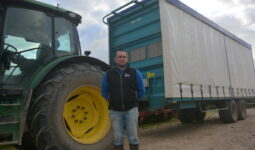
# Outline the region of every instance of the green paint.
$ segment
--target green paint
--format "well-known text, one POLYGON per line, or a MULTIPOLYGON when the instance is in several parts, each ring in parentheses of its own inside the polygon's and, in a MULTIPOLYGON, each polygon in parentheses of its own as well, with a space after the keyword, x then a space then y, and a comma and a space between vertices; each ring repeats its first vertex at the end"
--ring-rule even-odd
POLYGON ((1 123, 0 127, 0 135, 5 134, 12 134, 12 141, 18 141, 20 137, 20 115, 22 110, 22 106, 24 102, 24 99, 20 97, 19 98, 15 97, 10 97, 8 98, 12 100, 6 101, 3 102, 1 99, 0 106, 0 115, 2 125, 1 123), (3 123, 13 122, 10 124, 5 124, 3 123), (5 103, 8 102, 10 103, 5 103), (16 103, 13 103, 14 102, 16 103))
POLYGON ((62 62, 70 58, 75 57, 77 56, 64 56, 66 57, 61 57, 49 63, 44 67, 37 72, 32 79, 32 80, 29 85, 28 88, 29 89, 35 88, 35 87, 44 77, 45 72, 48 72, 58 64, 61 62, 62 62))

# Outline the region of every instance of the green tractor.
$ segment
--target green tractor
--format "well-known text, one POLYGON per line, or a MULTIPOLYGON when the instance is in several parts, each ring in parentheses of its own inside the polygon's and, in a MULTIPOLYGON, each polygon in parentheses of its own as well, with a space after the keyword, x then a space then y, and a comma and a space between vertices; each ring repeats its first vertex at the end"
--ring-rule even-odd
POLYGON ((81 56, 81 52, 77 29, 77 25, 81 22, 81 16, 69 11, 33 0, 0 0, 0 18, 1 22, 0 27, 1 40, 0 47, 0 145, 23 145, 24 150, 93 150, 107 150, 111 149, 112 141, 112 132, 110 128, 110 121, 108 115, 108 103, 101 95, 100 89, 103 72, 110 68, 107 64, 95 58, 89 57, 89 51, 85 56, 81 56))

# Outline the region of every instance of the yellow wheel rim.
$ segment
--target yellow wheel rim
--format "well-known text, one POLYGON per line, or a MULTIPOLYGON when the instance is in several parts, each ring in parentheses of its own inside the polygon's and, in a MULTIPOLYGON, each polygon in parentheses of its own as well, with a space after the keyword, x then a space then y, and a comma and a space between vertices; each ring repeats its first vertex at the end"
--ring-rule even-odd
POLYGON ((108 114, 108 102, 101 96, 100 89, 92 86, 83 86, 74 90, 68 97, 64 105, 63 117, 66 130, 71 137, 78 142, 84 144, 93 144, 98 142, 103 139, 108 132, 110 128, 110 122, 108 114))

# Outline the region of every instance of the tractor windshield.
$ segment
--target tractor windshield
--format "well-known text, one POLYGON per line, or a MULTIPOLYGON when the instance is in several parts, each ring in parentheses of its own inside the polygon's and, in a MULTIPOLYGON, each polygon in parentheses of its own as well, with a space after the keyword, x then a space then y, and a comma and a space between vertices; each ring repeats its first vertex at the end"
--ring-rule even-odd
POLYGON ((23 87, 40 66, 41 66, 46 62, 53 56, 52 43, 52 19, 48 15, 44 13, 39 11, 26 9, 22 8, 8 8, 6 12, 4 24, 4 29, 2 39, 1 61, 0 64, 0 88, 4 85, 18 85, 23 87))

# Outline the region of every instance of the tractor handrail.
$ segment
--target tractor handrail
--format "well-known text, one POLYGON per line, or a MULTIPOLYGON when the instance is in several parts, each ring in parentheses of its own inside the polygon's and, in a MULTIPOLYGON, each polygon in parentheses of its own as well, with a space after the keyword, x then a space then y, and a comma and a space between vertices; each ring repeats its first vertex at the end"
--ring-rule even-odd
POLYGON ((105 16, 104 16, 102 20, 104 24, 108 25, 108 23, 106 19, 110 17, 110 16, 117 15, 122 16, 117 12, 121 10, 122 10, 122 9, 127 7, 134 3, 137 4, 139 4, 143 2, 138 2, 138 0, 131 0, 131 1, 127 3, 124 5, 123 5, 116 9, 111 12, 105 16))

